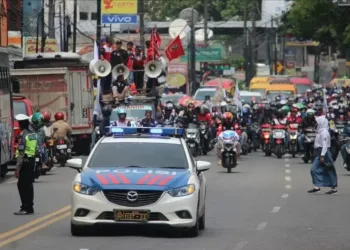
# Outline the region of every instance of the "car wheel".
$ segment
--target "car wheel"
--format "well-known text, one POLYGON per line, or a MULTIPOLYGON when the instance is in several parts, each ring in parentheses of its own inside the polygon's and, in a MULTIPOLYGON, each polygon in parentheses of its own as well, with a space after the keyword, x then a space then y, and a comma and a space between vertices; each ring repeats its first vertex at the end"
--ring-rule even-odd
POLYGON ((85 227, 83 226, 74 225, 71 221, 71 235, 74 236, 82 236, 86 234, 86 232, 87 232, 85 227))
POLYGON ((198 222, 199 226, 199 230, 204 230, 205 228, 205 208, 204 206, 204 210, 202 215, 199 220, 199 224, 198 222))

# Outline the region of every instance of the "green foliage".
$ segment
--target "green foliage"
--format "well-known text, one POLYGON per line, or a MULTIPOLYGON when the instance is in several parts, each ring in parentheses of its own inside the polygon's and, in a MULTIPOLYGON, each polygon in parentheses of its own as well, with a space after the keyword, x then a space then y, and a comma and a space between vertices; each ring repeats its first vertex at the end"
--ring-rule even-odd
POLYGON ((340 45, 344 42, 350 45, 350 28, 346 29, 350 22, 350 14, 349 16, 350 9, 346 7, 339 7, 328 0, 296 0, 292 8, 286 15, 281 18, 283 23, 283 24, 280 30, 282 32, 289 33, 301 39, 310 39, 321 42, 322 44, 332 46, 340 45))
POLYGON ((226 63, 235 68, 236 70, 241 69, 244 67, 244 58, 242 57, 227 57, 224 61, 224 63, 226 63))
MULTIPOLYGON (((163 21, 167 19, 167 18, 172 20, 178 18, 179 13, 186 8, 193 8, 197 10, 201 16, 204 12, 204 0, 183 0, 179 1, 161 0, 144 0, 145 11, 152 21, 163 21)), ((243 11, 244 5, 241 0, 208 0, 208 8, 209 16, 213 17, 214 21, 228 20, 233 17, 239 15, 243 21, 243 11)), ((255 0, 247 0, 248 18, 250 15, 250 11, 248 11, 252 9, 252 4, 255 0)), ((258 1, 259 6, 257 6, 261 11, 261 0, 258 1)))

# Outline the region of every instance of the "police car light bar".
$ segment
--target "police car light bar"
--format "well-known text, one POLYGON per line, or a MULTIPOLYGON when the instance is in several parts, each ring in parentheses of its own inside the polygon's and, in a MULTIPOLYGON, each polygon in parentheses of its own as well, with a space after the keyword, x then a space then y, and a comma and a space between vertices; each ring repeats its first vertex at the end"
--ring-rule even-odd
POLYGON ((126 135, 145 134, 155 135, 162 136, 182 136, 183 134, 183 129, 181 128, 163 128, 143 127, 111 127, 110 129, 110 133, 114 136, 126 135))

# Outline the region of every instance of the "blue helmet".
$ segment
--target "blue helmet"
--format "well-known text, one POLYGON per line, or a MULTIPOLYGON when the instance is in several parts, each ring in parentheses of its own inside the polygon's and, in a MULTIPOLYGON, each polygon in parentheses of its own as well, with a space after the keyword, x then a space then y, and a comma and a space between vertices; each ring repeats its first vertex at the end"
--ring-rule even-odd
POLYGON ((125 114, 126 114, 126 110, 123 108, 118 108, 117 113, 118 115, 125 114))

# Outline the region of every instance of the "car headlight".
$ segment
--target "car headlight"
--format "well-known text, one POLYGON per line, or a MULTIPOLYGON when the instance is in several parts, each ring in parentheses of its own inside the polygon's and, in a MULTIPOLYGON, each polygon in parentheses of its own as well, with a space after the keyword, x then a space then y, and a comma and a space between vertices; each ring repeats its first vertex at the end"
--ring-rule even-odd
POLYGON ((168 191, 169 194, 174 197, 180 197, 190 195, 194 193, 195 191, 195 185, 193 184, 189 184, 189 185, 178 188, 168 191))
POLYGON ((85 185, 81 183, 75 183, 73 186, 73 190, 78 193, 88 195, 95 195, 99 190, 95 188, 85 185))

